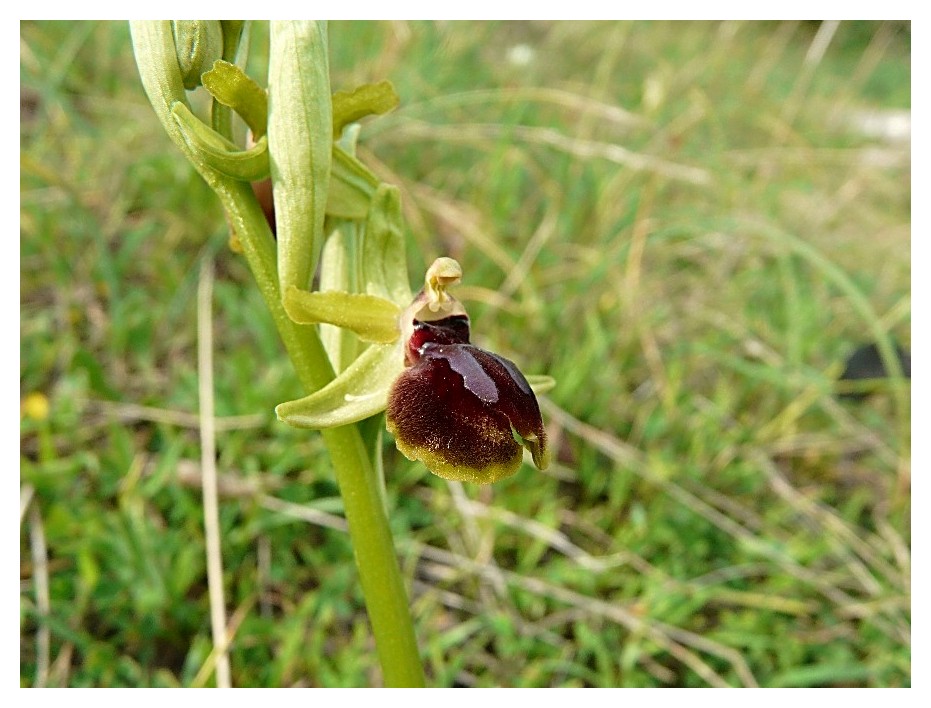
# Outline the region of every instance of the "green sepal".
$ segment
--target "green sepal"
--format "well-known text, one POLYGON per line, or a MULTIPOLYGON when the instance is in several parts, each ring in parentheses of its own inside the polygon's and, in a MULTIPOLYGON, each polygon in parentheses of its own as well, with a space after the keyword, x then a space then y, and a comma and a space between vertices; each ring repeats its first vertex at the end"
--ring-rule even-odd
MULTIPOLYGON (((541 447, 539 439, 535 436, 523 438, 512 425, 512 434, 515 440, 530 452, 535 465, 539 469, 547 469, 550 459, 550 449, 546 447, 541 447)), ((529 375, 524 377, 536 395, 540 395, 555 388, 556 382, 553 377, 546 375, 529 375)))
POLYGON ((341 374, 326 386, 307 397, 279 404, 275 409, 278 419, 295 427, 316 429, 342 426, 363 420, 384 410, 387 404, 387 396, 392 383, 403 370, 403 359, 399 343, 383 345, 371 345, 341 374))
POLYGON ((333 112, 333 132, 334 138, 339 137, 345 126, 357 121, 366 116, 376 114, 383 114, 397 107, 400 102, 398 95, 390 81, 385 80, 374 84, 365 84, 351 91, 339 91, 333 94, 332 98, 333 112))
POLYGON ((549 391, 555 388, 556 382, 553 377, 546 375, 527 375, 525 377, 528 383, 535 394, 540 395, 549 391))
POLYGON ((511 432, 514 440, 529 452, 536 467, 541 470, 546 469, 549 465, 550 457, 550 453, 549 449, 541 445, 539 440, 536 436, 524 437, 511 425, 511 432))
POLYGON ((266 178, 269 173, 269 159, 267 138, 263 136, 253 147, 247 150, 241 150, 234 144, 205 124, 181 101, 172 104, 171 113, 183 136, 194 154, 195 158, 208 167, 234 179, 251 182, 266 178))
POLYGON ((326 210, 328 215, 340 218, 361 220, 366 218, 372 198, 379 184, 378 178, 360 161, 335 144, 332 151, 332 166, 326 210))
POLYGON ((391 343, 396 341, 400 334, 398 319, 401 310, 396 304, 383 298, 367 294, 335 291, 325 292, 307 292, 292 286, 285 291, 283 303, 286 312, 293 321, 300 324, 328 323, 351 330, 364 341, 378 343, 391 343))
POLYGON ((364 286, 366 293, 390 300, 405 308, 413 298, 408 279, 399 189, 383 182, 378 187, 372 199, 366 223, 362 259, 364 286))

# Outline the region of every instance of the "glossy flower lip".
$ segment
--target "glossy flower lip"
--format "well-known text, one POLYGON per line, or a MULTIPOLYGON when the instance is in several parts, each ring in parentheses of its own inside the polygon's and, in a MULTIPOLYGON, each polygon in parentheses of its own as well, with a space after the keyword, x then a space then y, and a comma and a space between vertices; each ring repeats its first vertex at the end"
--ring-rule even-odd
POLYGON ((410 459, 422 461, 432 472, 447 479, 490 484, 517 473, 522 460, 522 446, 528 448, 537 467, 544 469, 547 465, 546 433, 536 399, 526 379, 512 361, 469 344, 469 321, 463 312, 429 322, 414 320, 412 333, 406 344, 406 368, 392 385, 388 395, 387 428, 395 437, 397 448, 410 459))
MULTIPOLYGON (((343 287, 312 292, 291 288, 284 295, 285 312, 296 322, 334 324, 352 332, 367 346, 326 386, 300 399, 281 403, 275 408, 279 419, 298 428, 319 429, 351 424, 386 410, 387 428, 394 435, 398 449, 410 459, 422 461, 430 471, 444 478, 488 484, 516 473, 522 462, 522 446, 528 449, 538 469, 548 465, 547 437, 534 391, 547 391, 556 383, 548 376, 533 376, 531 385, 512 361, 470 344, 470 320, 462 304, 446 291, 460 280, 463 270, 452 258, 438 258, 427 271, 423 289, 413 298, 401 271, 389 278, 389 269, 378 267, 377 254, 391 250, 383 244, 398 243, 399 229, 374 227, 371 219, 371 233, 385 237, 370 243, 372 257, 363 263, 377 266, 365 272, 366 293, 345 292, 343 287)), ((385 211, 399 215, 396 192, 382 194, 381 187, 375 199, 385 201, 385 211)))

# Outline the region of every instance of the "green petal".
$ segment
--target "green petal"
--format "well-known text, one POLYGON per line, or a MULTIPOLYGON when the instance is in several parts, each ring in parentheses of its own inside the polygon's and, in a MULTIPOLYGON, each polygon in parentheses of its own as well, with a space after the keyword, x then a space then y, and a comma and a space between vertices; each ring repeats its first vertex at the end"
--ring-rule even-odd
POLYGON ((545 445, 541 445, 540 439, 535 435, 522 436, 512 425, 510 430, 515 441, 526 449, 530 453, 534 463, 538 469, 543 470, 549 466, 550 456, 550 451, 545 445))
POLYGON ((532 390, 538 395, 545 393, 555 388, 556 382, 553 377, 546 375, 527 375, 525 377, 532 390))
POLYGON ((300 290, 292 286, 285 293, 283 301, 285 311, 292 320, 300 324, 311 324, 326 323, 349 329, 357 334, 363 341, 378 343, 391 343, 396 341, 400 334, 398 323, 400 308, 392 302, 380 297, 366 294, 336 291, 324 292, 311 292, 300 290))
POLYGON ((387 345, 372 345, 341 374, 322 389, 304 398, 279 404, 275 409, 279 420, 296 427, 317 429, 341 426, 360 421, 385 410, 388 391, 393 382, 403 370, 403 358, 399 343, 387 345))

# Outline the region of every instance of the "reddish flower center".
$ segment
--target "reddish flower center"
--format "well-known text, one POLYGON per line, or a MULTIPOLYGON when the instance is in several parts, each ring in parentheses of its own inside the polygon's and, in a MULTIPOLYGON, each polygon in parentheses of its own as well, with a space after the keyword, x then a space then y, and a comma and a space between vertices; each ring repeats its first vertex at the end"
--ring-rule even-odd
POLYGON ((413 365, 423 356, 424 348, 427 344, 445 345, 450 344, 468 344, 470 340, 470 332, 469 319, 467 315, 456 315, 430 322, 414 320, 414 331, 408 342, 405 360, 407 366, 413 365))

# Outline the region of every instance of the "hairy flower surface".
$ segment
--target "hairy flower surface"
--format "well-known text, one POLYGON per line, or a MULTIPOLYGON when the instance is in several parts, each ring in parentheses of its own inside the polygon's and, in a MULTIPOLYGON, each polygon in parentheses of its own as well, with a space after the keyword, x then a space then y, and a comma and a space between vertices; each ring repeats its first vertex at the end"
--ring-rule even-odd
POLYGON ((397 448, 410 459, 422 461, 432 472, 447 479, 484 483, 494 482, 514 474, 521 465, 523 445, 541 470, 547 466, 546 434, 536 397, 526 379, 513 362, 471 344, 469 318, 459 302, 445 293, 445 282, 440 278, 434 282, 436 292, 432 292, 429 273, 426 286, 402 316, 401 330, 405 338, 405 368, 392 385, 388 395, 386 417, 388 430, 395 436, 397 448))
MULTIPOLYGON (((455 259, 438 258, 427 271, 424 288, 412 299, 403 277, 405 268, 395 263, 389 268, 379 268, 376 257, 364 260, 366 293, 353 293, 337 290, 309 292, 289 287, 282 302, 291 320, 302 324, 327 323, 353 335, 368 346, 338 370, 339 374, 331 383, 303 398, 277 405, 279 419, 302 428, 328 428, 354 423, 386 410, 387 429, 394 435, 398 449, 411 460, 421 460, 430 471, 447 479, 489 484, 514 474, 520 467, 523 447, 528 449, 538 469, 548 465, 546 434, 534 390, 546 390, 554 384, 548 376, 535 376, 531 385, 512 361, 470 344, 470 320, 462 304, 448 292, 448 287, 459 282, 463 271, 455 259)), ((396 230, 378 226, 379 220, 370 217, 365 236, 374 255, 392 250, 379 244, 398 244, 396 230)), ((383 195, 393 207, 384 209, 388 213, 399 213, 396 197, 387 192, 383 195)), ((342 357, 340 351, 327 349, 334 363, 342 357)), ((324 341, 335 348, 341 340, 335 337, 324 341)))

